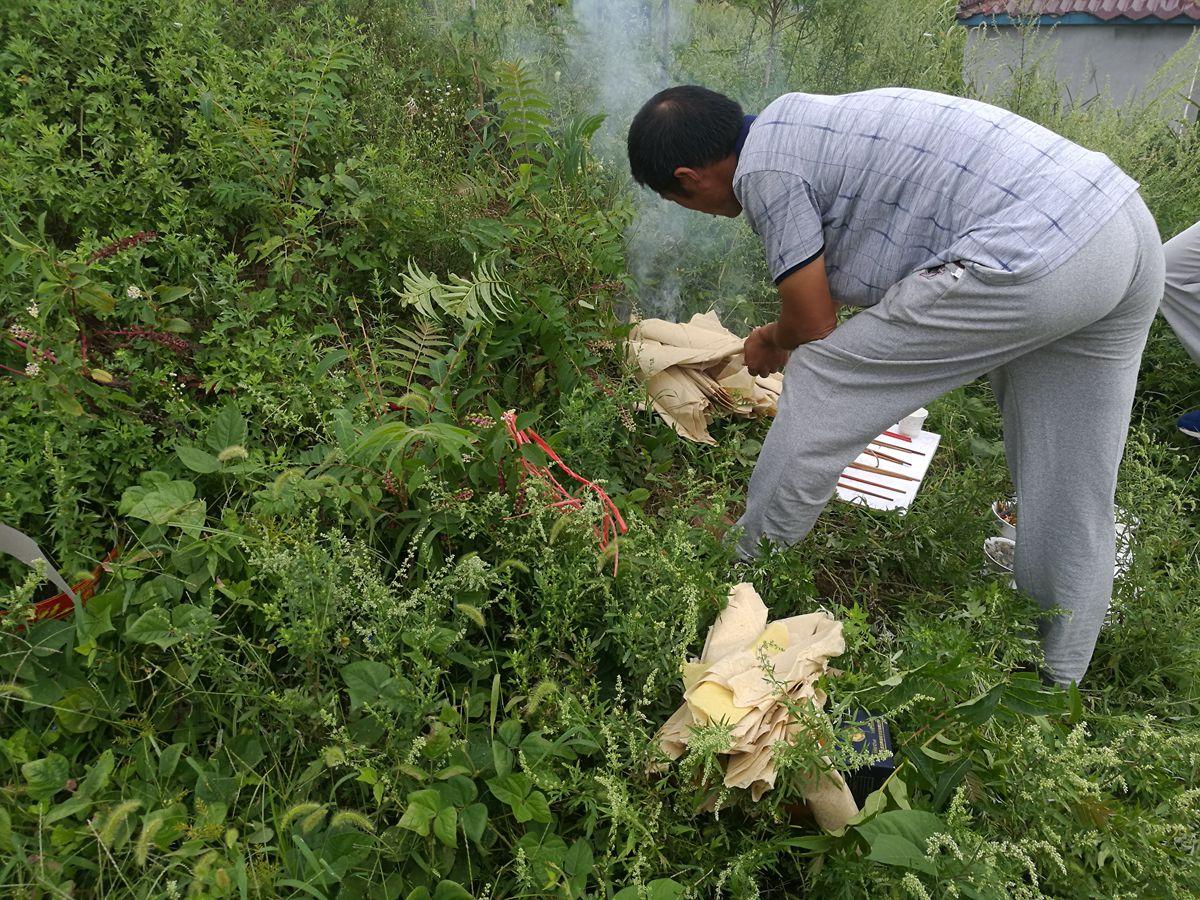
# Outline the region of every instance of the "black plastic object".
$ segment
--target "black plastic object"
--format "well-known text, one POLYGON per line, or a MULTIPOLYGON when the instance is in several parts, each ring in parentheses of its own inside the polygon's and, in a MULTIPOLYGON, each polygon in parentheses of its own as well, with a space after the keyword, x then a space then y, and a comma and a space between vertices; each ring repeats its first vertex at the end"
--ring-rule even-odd
POLYGON ((863 710, 856 710, 853 715, 853 722, 858 725, 858 731, 851 736, 856 750, 876 755, 881 751, 886 751, 887 755, 885 759, 864 766, 845 774, 846 781, 860 808, 869 794, 880 788, 895 769, 890 730, 886 721, 863 710))

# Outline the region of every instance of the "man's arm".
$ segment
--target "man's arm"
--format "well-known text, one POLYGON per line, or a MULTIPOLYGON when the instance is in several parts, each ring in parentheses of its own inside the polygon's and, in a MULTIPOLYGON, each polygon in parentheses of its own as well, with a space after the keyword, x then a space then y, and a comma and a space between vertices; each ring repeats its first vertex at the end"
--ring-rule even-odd
POLYGON ((779 320, 756 330, 747 338, 745 349, 746 363, 752 375, 764 375, 781 370, 789 351, 804 343, 824 338, 837 327, 836 304, 831 297, 822 254, 811 262, 787 274, 778 284, 781 306, 779 320))

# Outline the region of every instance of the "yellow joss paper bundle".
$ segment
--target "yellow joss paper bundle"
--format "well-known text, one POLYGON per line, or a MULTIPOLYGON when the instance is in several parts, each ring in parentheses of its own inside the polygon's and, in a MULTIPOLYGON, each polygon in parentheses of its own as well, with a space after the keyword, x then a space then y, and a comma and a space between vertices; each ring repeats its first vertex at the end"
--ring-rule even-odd
POLYGON ((656 412, 682 436, 699 443, 716 444, 707 429, 713 415, 721 411, 742 416, 774 415, 782 388, 782 374, 765 377, 752 376, 745 365, 743 354, 744 340, 722 326, 715 313, 696 314, 688 323, 674 323, 659 319, 642 320, 632 329, 627 345, 627 355, 646 384, 651 403, 656 412))
MULTIPOLYGON (((808 702, 819 711, 827 698, 815 683, 827 669, 828 661, 845 651, 842 625, 827 613, 819 612, 768 622, 768 610, 751 584, 742 582, 731 589, 727 605, 709 631, 700 657, 683 666, 684 702, 656 735, 661 748, 673 761, 685 753, 694 727, 723 721, 732 727, 732 743, 722 757, 726 787, 749 789, 755 803, 775 784, 777 774, 771 746, 777 742, 815 739, 790 712, 780 696, 784 692, 793 703, 808 702), (765 655, 766 671, 760 661, 760 650, 765 655)), ((829 831, 843 827, 859 810, 841 774, 830 768, 800 784, 805 800, 819 825, 829 831)))

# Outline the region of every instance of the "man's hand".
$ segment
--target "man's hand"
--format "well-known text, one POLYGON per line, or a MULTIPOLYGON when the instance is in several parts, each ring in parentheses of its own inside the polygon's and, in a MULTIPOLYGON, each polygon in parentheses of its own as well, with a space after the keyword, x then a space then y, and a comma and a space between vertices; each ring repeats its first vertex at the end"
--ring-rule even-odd
POLYGON ((788 358, 788 352, 773 343, 774 323, 754 329, 746 339, 744 345, 744 358, 750 374, 756 376, 766 376, 783 370, 788 358))

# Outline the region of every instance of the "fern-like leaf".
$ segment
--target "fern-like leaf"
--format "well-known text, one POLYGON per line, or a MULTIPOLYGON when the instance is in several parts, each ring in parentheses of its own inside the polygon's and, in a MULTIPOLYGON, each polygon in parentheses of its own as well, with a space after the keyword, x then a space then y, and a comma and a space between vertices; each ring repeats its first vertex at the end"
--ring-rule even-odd
POLYGON ((392 421, 378 426, 357 440, 349 449, 349 456, 368 462, 372 462, 382 456, 386 457, 384 464, 390 470, 394 458, 407 452, 414 443, 423 442, 434 447, 442 458, 455 458, 469 448, 475 437, 473 433, 458 427, 443 423, 432 422, 417 426, 410 426, 402 422, 392 421))
POLYGON ((411 259, 407 271, 402 277, 403 285, 401 289, 392 288, 402 305, 415 309, 419 314, 431 319, 448 316, 468 326, 473 326, 485 322, 502 320, 511 308, 512 298, 508 285, 499 275, 493 263, 485 260, 477 265, 476 271, 470 279, 451 272, 444 281, 432 274, 425 272, 411 259))
POLYGON ((464 173, 457 178, 454 187, 454 192, 465 200, 479 206, 483 206, 490 202, 496 194, 496 188, 494 183, 468 173, 464 173))
POLYGON ((390 330, 381 353, 388 363, 388 371, 384 375, 385 380, 396 385, 406 392, 410 389, 417 378, 431 378, 429 366, 451 346, 442 328, 430 318, 422 317, 415 320, 410 328, 405 329, 395 328, 390 330))
POLYGON ((511 148, 519 155, 545 162, 539 148, 552 143, 550 131, 552 124, 549 116, 551 104, 544 92, 538 87, 534 75, 520 62, 502 62, 497 66, 496 73, 497 103, 501 114, 500 129, 507 139, 511 148))

